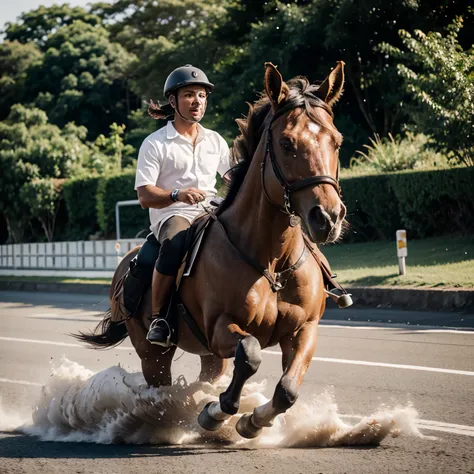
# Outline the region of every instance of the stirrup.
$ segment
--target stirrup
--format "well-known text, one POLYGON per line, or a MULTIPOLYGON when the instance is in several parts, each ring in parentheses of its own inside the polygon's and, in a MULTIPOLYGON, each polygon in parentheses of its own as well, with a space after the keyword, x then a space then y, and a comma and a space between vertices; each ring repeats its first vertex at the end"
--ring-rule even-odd
POLYGON ((334 288, 330 291, 325 289, 325 293, 329 296, 335 301, 339 308, 345 308, 350 307, 353 303, 351 296, 353 296, 349 293, 344 293, 340 290, 336 288, 334 288))
POLYGON ((156 345, 157 345, 168 348, 172 346, 173 344, 171 341, 171 332, 172 334, 171 328, 168 323, 166 319, 160 318, 156 318, 154 319, 153 319, 150 325, 146 338, 151 344, 156 345), (165 323, 168 331, 168 333, 167 337, 165 341, 153 341, 149 339, 150 334, 154 328, 155 330, 155 328, 159 325, 157 324, 162 322, 163 321, 165 323))

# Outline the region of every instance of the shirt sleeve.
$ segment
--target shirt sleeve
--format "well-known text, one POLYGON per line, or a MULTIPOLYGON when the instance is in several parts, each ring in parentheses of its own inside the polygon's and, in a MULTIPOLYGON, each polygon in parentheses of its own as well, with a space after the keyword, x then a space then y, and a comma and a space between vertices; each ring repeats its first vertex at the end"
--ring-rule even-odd
POLYGON ((162 159, 156 147, 152 144, 150 140, 146 139, 142 144, 139 151, 136 174, 135 186, 135 190, 139 187, 147 185, 156 185, 160 172, 162 159))
POLYGON ((230 168, 230 151, 228 146, 225 140, 220 136, 219 135, 220 143, 220 162, 217 171, 222 178, 225 174, 230 168))

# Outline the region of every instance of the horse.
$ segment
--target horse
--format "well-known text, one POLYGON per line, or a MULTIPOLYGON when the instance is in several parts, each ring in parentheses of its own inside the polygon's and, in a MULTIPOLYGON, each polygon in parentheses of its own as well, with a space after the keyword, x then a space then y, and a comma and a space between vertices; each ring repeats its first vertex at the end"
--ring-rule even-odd
MULTIPOLYGON (((285 81, 273 63, 265 63, 264 93, 250 108, 246 118, 237 120, 241 134, 234 142, 232 158, 238 163, 233 172, 228 194, 210 222, 190 275, 180 281, 179 295, 202 337, 198 337, 188 324, 180 324, 177 346, 166 348, 151 344, 146 340, 151 304, 150 290, 144 297, 137 315, 120 323, 106 317, 91 334, 79 334, 78 338, 100 348, 111 347, 123 341, 128 334, 141 360, 144 378, 150 386, 171 385, 171 364, 176 348, 201 356, 200 381, 214 382, 225 373, 228 358, 234 357, 234 368, 231 383, 215 402, 208 403, 198 417, 199 424, 206 430, 218 430, 226 420, 238 412, 241 393, 245 383, 260 367, 262 349, 280 344, 283 373, 269 402, 241 416, 235 428, 245 438, 256 438, 264 427, 271 427, 276 416, 285 412, 295 403, 306 372, 315 353, 319 322, 326 307, 326 293, 317 244, 333 242, 339 238, 345 222, 346 208, 342 202, 338 180, 339 166, 338 152, 343 139, 333 123, 332 105, 341 97, 344 81, 344 64, 341 60, 320 85, 311 84, 304 76, 285 81)), ((134 248, 120 263, 112 280, 111 295, 136 253, 134 248)))

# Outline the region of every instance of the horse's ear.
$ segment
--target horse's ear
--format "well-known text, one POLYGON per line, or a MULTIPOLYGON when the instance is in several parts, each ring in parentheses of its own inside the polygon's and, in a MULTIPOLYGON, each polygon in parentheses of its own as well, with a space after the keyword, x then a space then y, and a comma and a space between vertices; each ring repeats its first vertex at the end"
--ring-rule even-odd
POLYGON ((276 106, 282 102, 286 98, 289 93, 289 88, 283 80, 281 75, 275 66, 271 62, 266 62, 265 66, 264 87, 267 94, 274 106, 276 106))
POLYGON ((342 61, 338 61, 336 67, 332 70, 330 74, 323 82, 319 87, 316 93, 316 95, 324 101, 330 106, 334 105, 341 96, 343 91, 344 81, 344 67, 345 63, 342 61))

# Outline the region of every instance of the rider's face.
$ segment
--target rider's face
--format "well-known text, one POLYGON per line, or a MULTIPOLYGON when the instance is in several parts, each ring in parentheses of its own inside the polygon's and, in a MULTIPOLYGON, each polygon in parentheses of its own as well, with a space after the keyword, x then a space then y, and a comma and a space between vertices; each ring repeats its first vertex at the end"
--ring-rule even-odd
POLYGON ((178 105, 180 113, 187 119, 191 121, 198 122, 201 120, 204 115, 206 109, 207 97, 206 89, 201 86, 186 86, 178 90, 178 105))

